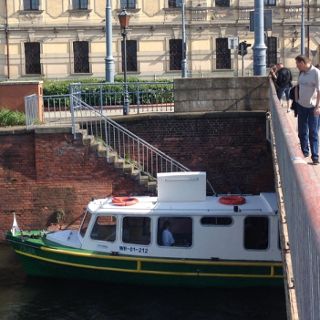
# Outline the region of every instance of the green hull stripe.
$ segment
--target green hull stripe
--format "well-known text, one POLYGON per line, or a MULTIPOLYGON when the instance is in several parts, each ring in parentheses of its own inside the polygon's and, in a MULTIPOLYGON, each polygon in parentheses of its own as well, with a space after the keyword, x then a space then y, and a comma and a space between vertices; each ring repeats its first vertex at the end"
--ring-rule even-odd
MULTIPOLYGON (((60 261, 52 259, 41 257, 27 253, 17 250, 15 250, 17 254, 23 255, 31 258, 48 262, 56 264, 80 268, 109 271, 130 273, 151 274, 158 275, 181 276, 189 276, 212 277, 219 277, 242 278, 268 278, 273 279, 278 278, 280 279, 284 277, 281 275, 274 275, 273 267, 270 275, 264 275, 242 274, 229 274, 213 273, 179 272, 161 271, 141 270, 141 260, 134 259, 137 261, 137 269, 133 270, 134 269, 127 269, 107 267, 102 267, 90 265, 80 264, 63 261, 60 261)), ((258 264, 265 266, 268 264, 258 264)), ((170 261, 169 259, 164 261, 170 261)), ((234 265, 238 265, 235 262, 234 265)), ((149 261, 153 259, 148 259, 149 261)), ((157 260, 162 260, 161 258, 157 260)))

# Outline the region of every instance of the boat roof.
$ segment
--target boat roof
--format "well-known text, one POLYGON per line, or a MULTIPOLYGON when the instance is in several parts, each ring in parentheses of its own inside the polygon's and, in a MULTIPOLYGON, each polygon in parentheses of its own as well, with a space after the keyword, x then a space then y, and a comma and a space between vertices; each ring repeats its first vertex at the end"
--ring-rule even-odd
POLYGON ((219 196, 208 196, 202 201, 179 201, 175 202, 171 201, 159 201, 158 197, 140 196, 133 198, 137 199, 137 202, 131 205, 121 206, 115 204, 112 197, 94 200, 88 204, 88 209, 91 213, 100 214, 107 214, 128 215, 132 214, 137 215, 178 215, 180 214, 184 216, 207 215, 255 215, 259 214, 268 215, 273 215, 277 214, 277 202, 275 193, 262 193, 259 195, 249 195, 243 196, 245 199, 245 203, 241 205, 226 205, 219 202, 219 196))

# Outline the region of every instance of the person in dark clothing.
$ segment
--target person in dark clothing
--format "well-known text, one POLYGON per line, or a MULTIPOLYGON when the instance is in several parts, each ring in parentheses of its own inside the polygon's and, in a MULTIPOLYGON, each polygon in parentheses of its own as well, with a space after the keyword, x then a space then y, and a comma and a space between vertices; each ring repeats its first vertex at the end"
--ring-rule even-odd
POLYGON ((278 63, 277 65, 276 80, 275 82, 278 99, 281 101, 283 95, 286 95, 285 96, 287 103, 287 112, 290 112, 290 102, 289 95, 290 89, 292 86, 292 76, 291 71, 287 68, 284 67, 282 63, 278 63))

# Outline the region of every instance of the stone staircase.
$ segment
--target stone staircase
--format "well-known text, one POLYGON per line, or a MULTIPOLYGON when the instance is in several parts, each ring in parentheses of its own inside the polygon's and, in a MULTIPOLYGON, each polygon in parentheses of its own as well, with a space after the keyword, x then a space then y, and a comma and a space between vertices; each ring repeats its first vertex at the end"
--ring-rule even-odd
POLYGON ((142 185, 150 192, 155 193, 157 188, 157 183, 155 178, 148 174, 143 172, 135 167, 134 164, 127 160, 121 158, 120 159, 116 151, 106 149, 108 148, 105 144, 103 140, 98 139, 93 135, 89 135, 86 130, 82 129, 78 129, 76 132, 82 136, 78 138, 81 138, 84 145, 88 145, 91 151, 96 153, 97 156, 106 158, 108 163, 113 164, 115 168, 127 175, 131 176, 134 179, 141 185, 142 185))

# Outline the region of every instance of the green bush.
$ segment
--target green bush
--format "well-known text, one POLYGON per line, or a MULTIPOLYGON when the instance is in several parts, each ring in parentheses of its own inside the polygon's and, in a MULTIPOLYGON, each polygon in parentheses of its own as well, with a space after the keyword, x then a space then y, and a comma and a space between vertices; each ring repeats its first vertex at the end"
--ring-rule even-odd
MULTIPOLYGON (((43 90, 44 96, 61 95, 65 95, 69 93, 69 87, 71 83, 82 83, 81 92, 81 99, 90 105, 94 106, 105 105, 121 105, 123 100, 123 87, 118 85, 124 82, 122 77, 115 77, 115 84, 104 83, 103 79, 92 79, 94 78, 71 80, 45 80, 43 90), (101 84, 103 87, 96 87, 89 85, 93 83, 101 84), (88 82, 88 86, 84 85, 88 82)), ((160 80, 153 84, 151 81, 145 81, 135 77, 130 77, 128 80, 128 87, 130 104, 145 104, 168 103, 172 103, 173 101, 172 83, 168 80, 160 80), (137 94, 131 96, 130 92, 136 92, 140 91, 139 98, 137 94), (140 84, 145 82, 145 84, 140 84)))
POLYGON ((25 123, 25 114, 21 112, 17 111, 13 111, 5 108, 1 108, 0 111, 0 126, 3 127, 7 126, 24 125, 25 123))

